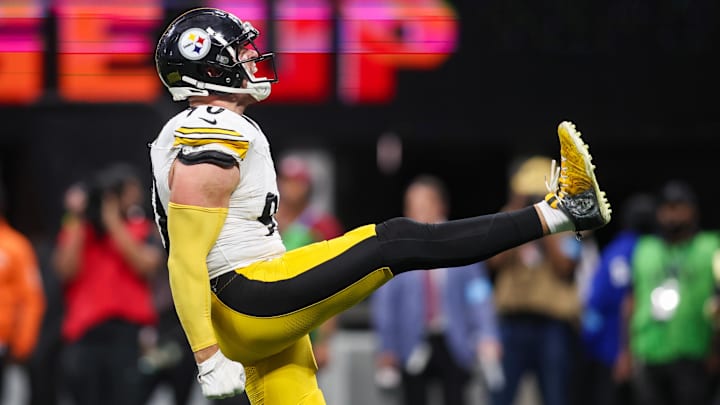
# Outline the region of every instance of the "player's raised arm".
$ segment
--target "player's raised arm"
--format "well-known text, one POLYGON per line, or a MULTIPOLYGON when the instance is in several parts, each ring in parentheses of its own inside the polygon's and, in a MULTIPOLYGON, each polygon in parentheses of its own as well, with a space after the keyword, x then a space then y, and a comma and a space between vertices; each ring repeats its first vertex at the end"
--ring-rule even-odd
POLYGON ((202 362, 217 351, 216 340, 210 317, 211 295, 206 258, 222 228, 226 217, 230 196, 239 181, 239 171, 237 167, 225 168, 207 163, 188 165, 176 160, 169 178, 170 196, 168 215, 168 233, 170 249, 168 262, 171 290, 179 318, 198 363, 202 362))

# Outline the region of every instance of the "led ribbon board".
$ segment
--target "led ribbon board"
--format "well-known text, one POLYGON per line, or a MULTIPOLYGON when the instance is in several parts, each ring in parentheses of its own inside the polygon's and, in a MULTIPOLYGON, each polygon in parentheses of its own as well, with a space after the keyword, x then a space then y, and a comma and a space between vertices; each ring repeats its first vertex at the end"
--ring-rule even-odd
MULTIPOLYGON (((251 0, 206 0, 205 5, 226 10, 250 22, 262 32, 257 42, 260 51, 275 50, 279 79, 266 103, 286 103, 321 104, 333 101, 334 97, 346 104, 384 104, 394 100, 399 70, 436 70, 457 48, 459 22, 453 8, 443 0, 251 0)), ((63 100, 78 102, 153 102, 164 92, 154 68, 154 47, 165 20, 163 0, 46 0, 57 17, 57 90, 63 100)), ((40 0, 0 0, 0 103, 30 103, 42 96, 45 58, 43 27, 45 12, 40 0)))
POLYGON ((43 55, 44 45, 42 35, 42 30, 44 11, 40 0, 12 0, 0 2, 0 103, 23 104, 34 102, 40 97, 43 91, 43 55))

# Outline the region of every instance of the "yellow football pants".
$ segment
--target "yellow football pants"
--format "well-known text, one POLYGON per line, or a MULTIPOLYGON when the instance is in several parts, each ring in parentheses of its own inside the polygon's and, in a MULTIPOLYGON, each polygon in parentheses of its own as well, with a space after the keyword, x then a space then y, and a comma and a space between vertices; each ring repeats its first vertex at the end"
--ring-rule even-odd
POLYGON ((238 269, 232 277, 222 279, 212 297, 212 320, 219 346, 226 356, 245 364, 248 377, 246 391, 253 405, 319 405, 326 404, 315 377, 317 368, 312 351, 308 333, 333 316, 357 304, 394 276, 388 267, 373 267, 382 261, 371 256, 375 255, 375 225, 366 225, 334 239, 316 243, 287 252, 280 257, 238 269))

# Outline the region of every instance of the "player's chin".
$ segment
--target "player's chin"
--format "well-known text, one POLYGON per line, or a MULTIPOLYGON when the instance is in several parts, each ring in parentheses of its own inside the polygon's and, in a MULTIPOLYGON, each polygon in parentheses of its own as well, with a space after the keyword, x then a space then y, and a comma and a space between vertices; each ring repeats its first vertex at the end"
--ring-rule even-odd
MULTIPOLYGON (((235 94, 235 100, 237 105, 247 105, 256 103, 257 101, 252 95, 248 94, 238 93, 239 94, 235 94)), ((244 82, 243 84, 243 88, 247 88, 244 82)))

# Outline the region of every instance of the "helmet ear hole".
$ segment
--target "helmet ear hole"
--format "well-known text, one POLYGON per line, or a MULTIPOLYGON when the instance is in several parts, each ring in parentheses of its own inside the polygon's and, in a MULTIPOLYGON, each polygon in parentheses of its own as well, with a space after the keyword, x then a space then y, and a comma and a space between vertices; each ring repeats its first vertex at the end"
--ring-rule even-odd
POLYGON ((223 72, 221 69, 215 67, 209 66, 206 69, 205 74, 209 77, 216 78, 222 76, 223 72))

